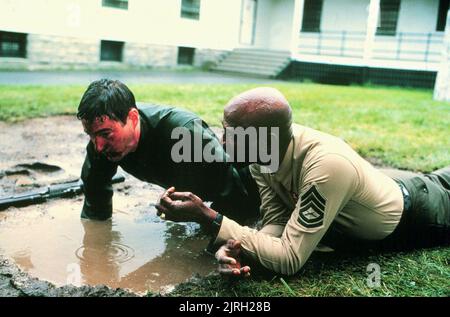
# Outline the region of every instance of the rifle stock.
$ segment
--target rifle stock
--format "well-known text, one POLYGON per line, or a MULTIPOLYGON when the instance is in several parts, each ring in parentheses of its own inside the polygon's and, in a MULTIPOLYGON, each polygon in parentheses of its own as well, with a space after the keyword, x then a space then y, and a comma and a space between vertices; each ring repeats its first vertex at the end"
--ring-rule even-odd
MULTIPOLYGON (((72 197, 82 193, 83 189, 83 184, 81 179, 75 181, 51 185, 35 190, 19 194, 4 197, 0 197, 0 211, 12 206, 21 207, 34 204, 38 204, 46 201, 49 199, 67 197, 72 197)), ((111 180, 112 184, 123 182, 126 178, 121 174, 117 174, 111 180)))

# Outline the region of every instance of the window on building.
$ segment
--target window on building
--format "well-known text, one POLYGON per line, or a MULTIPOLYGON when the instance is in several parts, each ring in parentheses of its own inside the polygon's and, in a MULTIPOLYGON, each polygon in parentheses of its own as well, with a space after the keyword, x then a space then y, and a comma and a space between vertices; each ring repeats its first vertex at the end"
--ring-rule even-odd
POLYGON ((22 33, 8 32, 0 31, 0 57, 12 57, 25 58, 26 54, 27 34, 22 33))
POLYGON ((128 8, 128 0, 102 0, 102 6, 106 7, 110 7, 122 9, 127 10, 128 8))
POLYGON ((181 7, 181 17, 186 18, 192 19, 199 20, 200 12, 200 0, 182 0, 181 7))
POLYGON ((194 60, 195 50, 195 48, 189 47, 178 47, 178 56, 177 63, 180 65, 192 65, 194 60))
POLYGON ((124 42, 110 41, 102 40, 101 43, 101 49, 100 60, 103 61, 116 61, 121 62, 123 53, 124 42))
POLYGON ((447 16, 449 8, 450 0, 440 0, 439 5, 437 22, 436 29, 436 31, 445 31, 447 16))
POLYGON ((394 35, 396 34, 398 18, 399 14, 400 6, 400 0, 380 0, 380 10, 379 17, 378 26, 376 34, 379 35, 394 35))
POLYGON ((322 12, 323 0, 305 0, 304 3, 302 23, 302 27, 301 32, 320 32, 321 18, 322 12))

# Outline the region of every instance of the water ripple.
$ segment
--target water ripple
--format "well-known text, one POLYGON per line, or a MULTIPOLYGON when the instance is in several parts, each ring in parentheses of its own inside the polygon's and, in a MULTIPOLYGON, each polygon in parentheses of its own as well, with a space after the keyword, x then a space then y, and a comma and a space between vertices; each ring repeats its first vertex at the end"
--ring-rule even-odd
POLYGON ((109 262, 123 263, 128 261, 135 257, 135 253, 134 249, 126 245, 119 243, 114 242, 106 246, 100 247, 92 247, 83 245, 76 250, 75 253, 78 259, 82 261, 97 261, 102 259, 102 258, 109 262))

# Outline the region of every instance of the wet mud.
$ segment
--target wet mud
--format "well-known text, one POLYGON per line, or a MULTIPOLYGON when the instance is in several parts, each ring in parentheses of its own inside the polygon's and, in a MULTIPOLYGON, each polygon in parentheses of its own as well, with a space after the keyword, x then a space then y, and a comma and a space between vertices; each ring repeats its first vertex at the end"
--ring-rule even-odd
MULTIPOLYGON (((126 296, 145 295, 148 291, 153 294, 164 294, 170 292, 177 285, 191 278, 209 274, 215 270, 214 258, 204 251, 209 239, 196 224, 177 224, 160 220, 153 206, 163 189, 151 184, 144 183, 125 173, 126 181, 115 185, 113 219, 104 222, 79 219, 84 196, 61 199, 53 199, 41 204, 19 208, 11 207, 0 212, 0 296, 126 296)), ((60 116, 49 118, 38 118, 14 124, 0 123, 0 196, 7 196, 62 182, 78 180, 88 139, 83 132, 80 122, 73 117, 60 116)))

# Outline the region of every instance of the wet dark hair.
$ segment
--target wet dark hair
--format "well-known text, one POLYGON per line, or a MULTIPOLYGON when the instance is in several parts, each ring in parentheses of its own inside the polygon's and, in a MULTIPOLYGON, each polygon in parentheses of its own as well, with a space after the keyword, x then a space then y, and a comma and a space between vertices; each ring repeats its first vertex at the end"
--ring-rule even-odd
POLYGON ((90 123, 94 121, 97 118, 105 115, 114 120, 119 120, 125 124, 130 109, 136 108, 136 104, 134 95, 128 87, 119 80, 101 79, 91 83, 83 95, 78 108, 77 118, 81 120, 85 120, 90 123))

